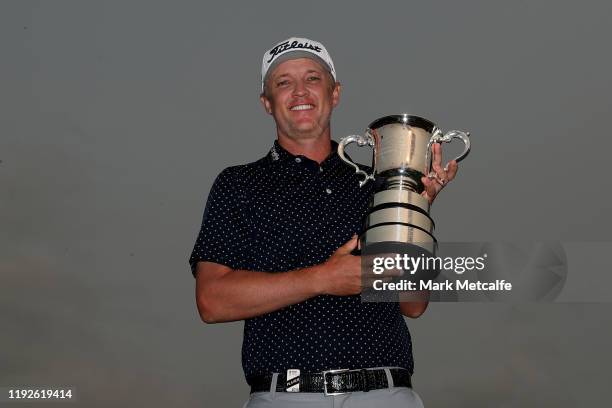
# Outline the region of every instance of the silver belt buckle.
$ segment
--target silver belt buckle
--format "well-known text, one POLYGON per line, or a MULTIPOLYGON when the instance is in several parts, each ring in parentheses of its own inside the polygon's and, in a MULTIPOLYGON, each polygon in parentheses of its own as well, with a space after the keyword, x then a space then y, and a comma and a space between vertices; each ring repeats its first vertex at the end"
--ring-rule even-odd
POLYGON ((328 396, 335 395, 340 395, 350 393, 348 392, 334 392, 332 393, 328 392, 327 387, 327 380, 326 378, 327 374, 332 374, 351 371, 349 370, 351 369, 337 369, 333 370, 327 370, 322 372, 323 375, 324 395, 328 396))

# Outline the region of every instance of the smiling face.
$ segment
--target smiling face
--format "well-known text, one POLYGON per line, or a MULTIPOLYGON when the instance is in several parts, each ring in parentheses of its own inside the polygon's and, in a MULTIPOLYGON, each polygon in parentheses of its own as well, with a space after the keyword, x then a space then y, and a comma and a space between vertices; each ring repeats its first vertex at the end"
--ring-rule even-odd
POLYGON ((330 74, 317 62, 309 58, 299 58, 281 63, 268 76, 266 82, 266 92, 260 97, 266 111, 274 117, 276 123, 279 140, 287 138, 297 141, 305 139, 329 138, 331 111, 339 103, 340 85, 334 82, 330 74))

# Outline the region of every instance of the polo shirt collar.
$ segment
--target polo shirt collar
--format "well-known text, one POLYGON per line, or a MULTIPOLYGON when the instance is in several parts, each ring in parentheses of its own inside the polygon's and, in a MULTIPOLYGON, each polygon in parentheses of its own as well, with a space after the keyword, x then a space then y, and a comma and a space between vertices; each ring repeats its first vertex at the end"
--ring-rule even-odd
MULTIPOLYGON (((279 163, 284 163, 289 160, 294 161, 297 157, 307 160, 311 160, 301 155, 297 156, 292 154, 285 149, 279 144, 278 140, 275 140, 273 145, 268 154, 267 157, 269 161, 279 163)), ((331 140, 331 151, 329 155, 321 164, 322 166, 326 164, 335 164, 341 161, 337 152, 338 144, 335 140, 331 140)))

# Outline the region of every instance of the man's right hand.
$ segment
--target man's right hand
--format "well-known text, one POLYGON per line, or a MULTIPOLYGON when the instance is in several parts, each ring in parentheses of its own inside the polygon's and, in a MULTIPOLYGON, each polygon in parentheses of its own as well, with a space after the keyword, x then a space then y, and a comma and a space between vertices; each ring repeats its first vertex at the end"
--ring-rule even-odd
MULTIPOLYGON (((366 255, 358 256, 352 255, 352 251, 358 246, 358 236, 354 235, 349 241, 337 249, 327 261, 316 267, 318 272, 316 277, 321 294, 325 294, 341 296, 360 294, 364 289, 372 287, 374 280, 390 281, 395 277, 401 274, 401 270, 392 270, 386 269, 383 275, 377 275, 372 272, 372 262, 375 255, 366 255)), ((375 256, 394 256, 394 254, 378 254, 375 256)))
POLYGON ((362 292, 361 271, 361 261, 359 256, 352 255, 351 252, 358 246, 358 236, 354 235, 350 240, 336 250, 329 259, 319 266, 317 272, 318 285, 321 289, 321 293, 325 294, 341 296, 358 294, 362 292))

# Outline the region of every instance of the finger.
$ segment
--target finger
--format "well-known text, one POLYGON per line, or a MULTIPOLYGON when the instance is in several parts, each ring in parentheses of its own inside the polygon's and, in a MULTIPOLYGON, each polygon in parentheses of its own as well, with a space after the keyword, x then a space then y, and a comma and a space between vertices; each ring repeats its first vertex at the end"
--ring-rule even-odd
POLYGON ((438 180, 439 184, 444 185, 448 179, 447 178, 447 173, 444 169, 439 166, 433 166, 432 169, 433 171, 429 178, 433 180, 438 180))
POLYGON ((366 278, 362 279, 362 283, 361 284, 362 288, 373 288, 374 286, 374 282, 379 281, 385 282, 389 282, 393 281, 393 278, 391 277, 377 276, 379 277, 371 278, 366 278))
POLYGON ((443 180, 445 180, 447 177, 446 172, 447 174, 447 169, 446 167, 442 168, 440 164, 432 164, 432 170, 434 171, 434 175, 439 178, 443 180))
POLYGON ((436 173, 434 177, 431 181, 436 187, 436 191, 438 192, 446 185, 448 181, 445 178, 441 177, 439 177, 436 173))
POLYGON ((432 164, 441 168, 442 159, 441 144, 439 143, 434 143, 432 146, 433 155, 432 160, 432 164))
POLYGON ((380 273, 374 273, 372 268, 362 268, 362 275, 371 279, 377 279, 381 277, 389 276, 390 277, 394 277, 403 276, 405 272, 403 269, 392 268, 386 269, 380 273))
POLYGON ((458 169, 458 164, 454 159, 447 164, 447 180, 449 181, 454 179, 457 173, 458 169))
POLYGON ((446 178, 446 168, 442 168, 442 148, 440 143, 435 143, 433 149, 434 153, 432 163, 432 168, 440 179, 445 180, 446 178))
POLYGON ((401 269, 397 270, 396 268, 398 264, 402 259, 402 254, 391 252, 363 255, 361 259, 362 270, 367 272, 372 273, 376 276, 380 276, 388 273, 396 276, 400 274, 401 269), (382 271, 378 274, 373 272, 376 266, 377 271, 382 271))
POLYGON ((430 179, 426 177, 423 177, 421 181, 423 182, 425 188, 424 192, 427 194, 427 198, 429 199, 433 199, 441 189, 440 185, 436 179, 430 179))
POLYGON ((426 191, 428 190, 424 190, 420 195, 427 199, 430 204, 433 202, 433 197, 426 191))
POLYGON ((394 269, 388 269, 384 272, 383 276, 392 277, 396 277, 403 276, 404 274, 404 270, 402 269, 392 268, 394 269))
POLYGON ((351 239, 341 246, 336 252, 343 253, 349 253, 353 251, 356 247, 358 243, 358 238, 357 234, 354 234, 351 239))
POLYGON ((385 264, 385 260, 388 256, 385 254, 369 254, 361 256, 361 265, 363 270, 373 272, 375 268, 380 271, 381 270, 386 271, 385 264))

